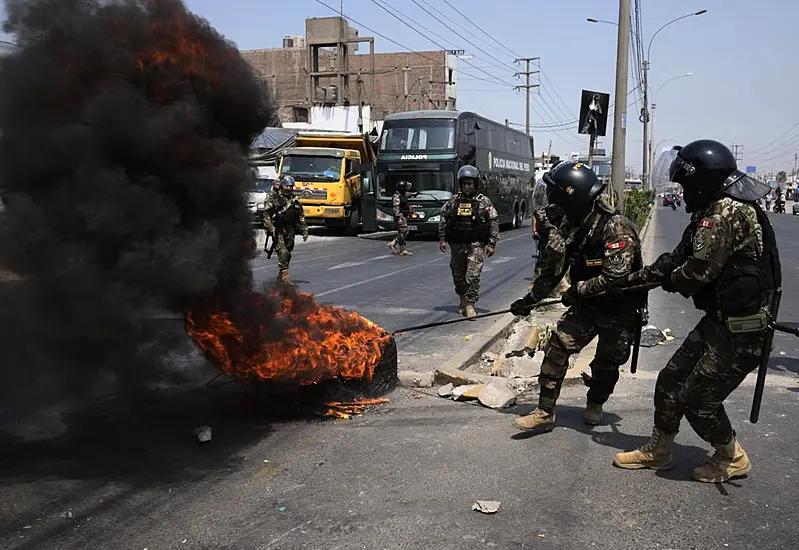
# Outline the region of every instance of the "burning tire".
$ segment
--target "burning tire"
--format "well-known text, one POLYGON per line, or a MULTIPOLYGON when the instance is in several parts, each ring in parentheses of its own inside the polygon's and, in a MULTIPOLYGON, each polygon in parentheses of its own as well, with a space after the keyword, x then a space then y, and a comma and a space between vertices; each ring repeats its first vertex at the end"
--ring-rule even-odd
POLYGON ((347 388, 363 397, 380 397, 392 391, 396 388, 398 367, 396 342, 394 338, 390 337, 383 349, 381 357, 373 372, 371 380, 347 381, 342 381, 342 384, 347 388))

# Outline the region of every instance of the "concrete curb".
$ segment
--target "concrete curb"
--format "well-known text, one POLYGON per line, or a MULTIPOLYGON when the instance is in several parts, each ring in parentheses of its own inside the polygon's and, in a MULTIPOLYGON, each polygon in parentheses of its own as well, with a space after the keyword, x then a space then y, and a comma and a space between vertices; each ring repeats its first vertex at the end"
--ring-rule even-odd
POLYGON ((363 239, 376 240, 390 240, 398 233, 395 231, 384 231, 380 232, 360 234, 359 233, 358 237, 363 239))
POLYGON ((439 369, 450 370, 463 370, 486 350, 492 346, 503 334, 509 331, 518 319, 513 315, 509 313, 502 316, 487 329, 470 339, 470 343, 464 347, 449 359, 440 365, 439 369))

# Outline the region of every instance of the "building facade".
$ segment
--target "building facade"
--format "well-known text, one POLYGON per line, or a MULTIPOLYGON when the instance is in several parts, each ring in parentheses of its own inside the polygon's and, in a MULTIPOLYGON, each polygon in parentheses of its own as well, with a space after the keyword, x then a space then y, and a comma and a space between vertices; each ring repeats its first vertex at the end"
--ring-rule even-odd
POLYGON ((307 122, 313 106, 370 106, 372 120, 377 120, 396 112, 424 109, 456 109, 457 55, 444 51, 434 51, 399 53, 373 53, 374 41, 369 37, 363 38, 340 17, 306 19, 306 36, 285 36, 281 48, 247 50, 240 52, 268 87, 277 106, 281 122, 307 122))

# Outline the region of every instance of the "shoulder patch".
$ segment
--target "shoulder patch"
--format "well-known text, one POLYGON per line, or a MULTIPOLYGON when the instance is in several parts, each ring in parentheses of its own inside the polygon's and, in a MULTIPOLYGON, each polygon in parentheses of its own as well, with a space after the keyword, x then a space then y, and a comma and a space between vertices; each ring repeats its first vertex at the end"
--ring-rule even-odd
POLYGON ((609 250, 616 250, 625 248, 626 244, 625 241, 619 241, 611 243, 610 243, 605 246, 609 250))
POLYGON ((699 227, 712 228, 713 226, 713 221, 708 219, 703 219, 698 223, 699 227))

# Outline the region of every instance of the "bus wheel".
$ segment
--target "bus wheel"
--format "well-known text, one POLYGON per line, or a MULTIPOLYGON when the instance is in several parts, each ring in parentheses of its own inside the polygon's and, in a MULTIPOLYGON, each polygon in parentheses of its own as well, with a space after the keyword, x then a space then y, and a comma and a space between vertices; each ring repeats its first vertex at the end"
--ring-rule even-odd
POLYGON ((516 224, 517 228, 519 228, 523 225, 525 214, 525 209, 524 205, 523 205, 518 208, 516 216, 516 224))
POLYGON ((512 228, 517 230, 520 226, 519 219, 519 206, 520 205, 516 204, 513 209, 513 213, 512 228))

